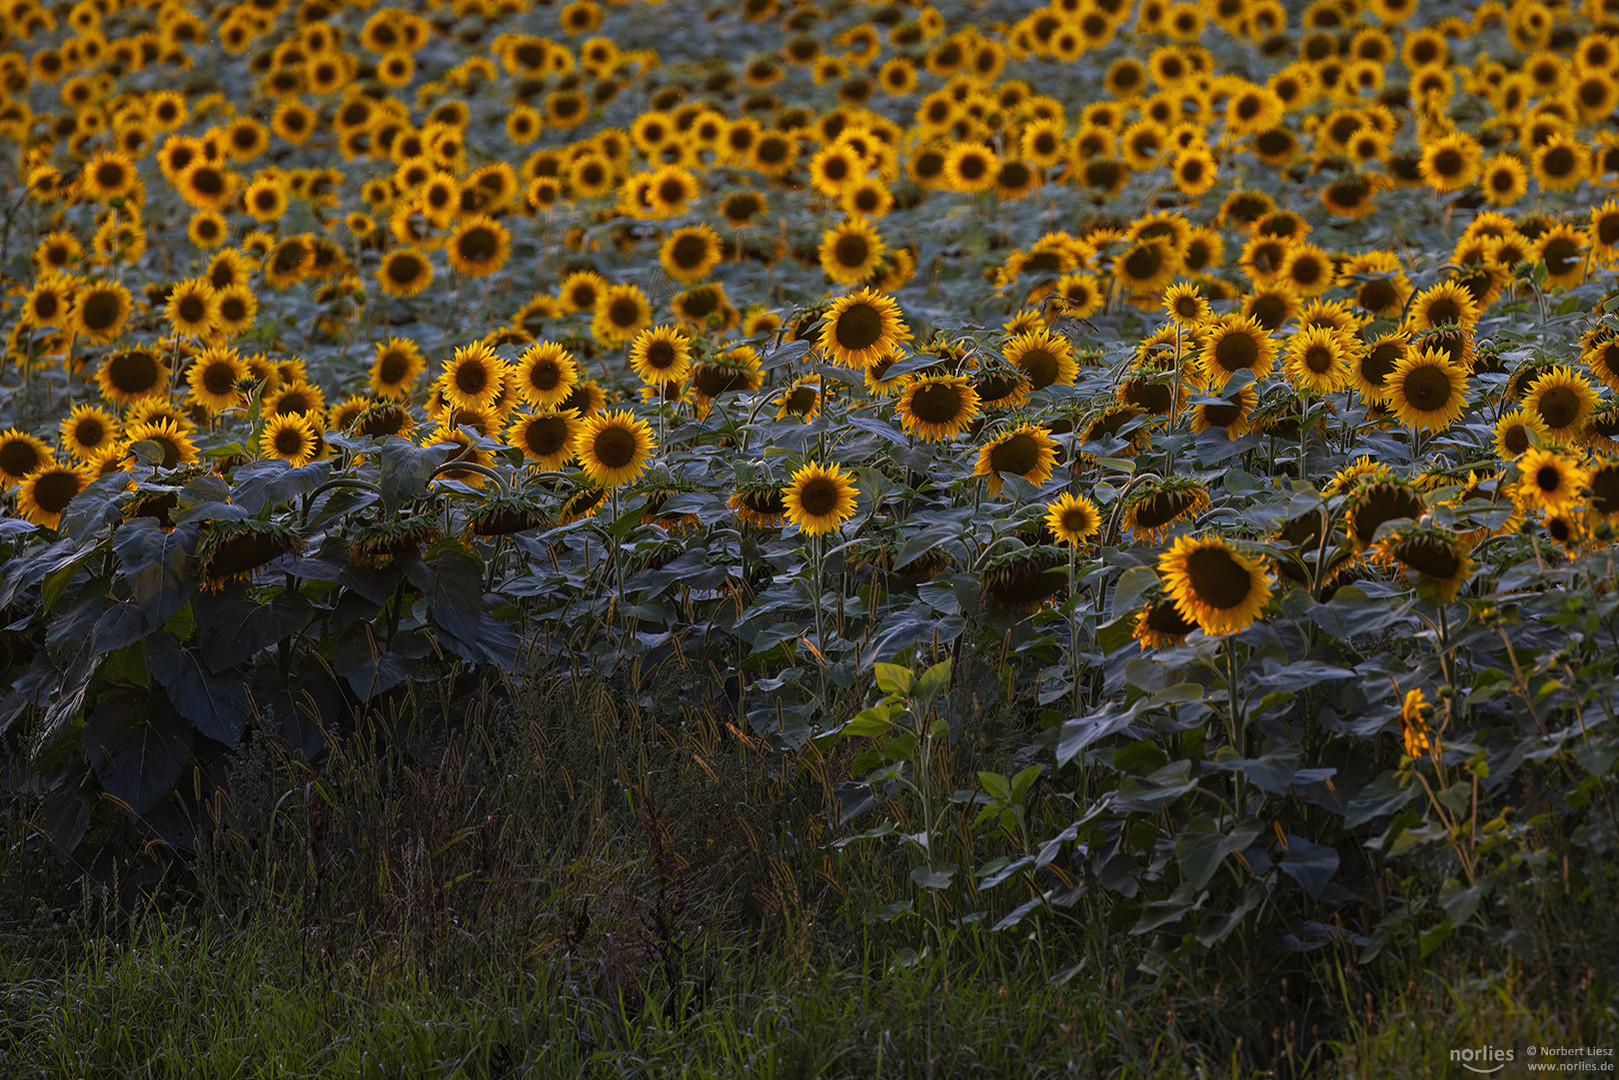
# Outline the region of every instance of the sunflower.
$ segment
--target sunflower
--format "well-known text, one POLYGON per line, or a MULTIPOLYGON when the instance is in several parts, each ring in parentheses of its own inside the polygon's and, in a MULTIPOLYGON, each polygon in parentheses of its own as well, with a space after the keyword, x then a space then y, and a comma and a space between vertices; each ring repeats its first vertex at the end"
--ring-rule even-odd
POLYGON ((873 289, 863 288, 838 298, 825 313, 818 339, 818 347, 831 361, 851 370, 862 370, 868 363, 892 354, 901 344, 910 340, 911 335, 897 304, 892 298, 873 289))
POLYGON ((1175 478, 1149 484, 1138 490, 1126 504, 1125 523, 1137 537, 1150 542, 1159 542, 1178 523, 1187 521, 1210 505, 1207 488, 1195 481, 1183 478, 1175 478))
POLYGON ((1239 632, 1254 622, 1269 602, 1272 591, 1272 581, 1262 562, 1248 557, 1219 535, 1199 537, 1181 536, 1159 559, 1157 568, 1177 609, 1184 618, 1195 622, 1207 635, 1239 632))
POLYGON ((1384 385, 1384 396, 1392 410, 1406 427, 1415 429, 1440 430, 1447 427, 1461 415, 1466 405, 1466 371, 1451 360, 1444 350, 1412 347, 1396 364, 1384 385))
POLYGON ((1405 322, 1408 328, 1419 331, 1453 324, 1465 329, 1471 329, 1477 322, 1480 312, 1470 292, 1462 285, 1453 281, 1444 281, 1418 293, 1411 303, 1405 322))
POLYGON ((907 385, 896 407, 902 428, 909 434, 927 441, 942 441, 952 439, 963 432, 979 414, 980 400, 976 390, 966 377, 950 375, 927 375, 915 379, 907 385))
POLYGON ((1408 518, 1414 520, 1420 518, 1427 509, 1421 495, 1408 481, 1397 478, 1384 466, 1370 466, 1375 470, 1355 478, 1345 505, 1345 527, 1356 550, 1365 550, 1376 540, 1379 529, 1389 522, 1408 518))
POLYGON ((1433 711, 1421 689, 1412 689, 1405 695, 1399 719, 1404 752, 1407 757, 1419 758, 1434 751, 1430 735, 1430 724, 1433 711))
POLYGON ((1046 528, 1058 542, 1076 547, 1086 542, 1100 530, 1101 514, 1095 504, 1087 497, 1069 492, 1065 492, 1047 505, 1045 519, 1046 528))
POLYGON ((604 345, 619 345, 632 341, 639 332, 652 324, 652 310, 645 294, 638 286, 631 284, 609 285, 604 289, 596 306, 591 325, 592 334, 604 345))
POLYGON ((1525 395, 1523 407, 1537 416, 1543 433, 1552 440, 1573 443, 1597 406, 1598 396, 1595 389, 1585 377, 1564 366, 1554 366, 1539 375, 1529 387, 1525 395))
POLYGON ((196 209, 222 210, 228 206, 234 197, 238 180, 237 175, 219 164, 204 158, 192 161, 175 179, 174 185, 183 199, 196 209))
POLYGON ((574 452, 592 482, 606 488, 618 487, 635 481, 647 467, 656 445, 650 425, 627 410, 618 410, 589 417, 582 422, 574 443, 574 452))
POLYGON ((98 281, 82 286, 76 295, 72 314, 73 328, 89 344, 108 344, 120 336, 133 309, 133 300, 128 290, 118 282, 98 281))
POLYGON ((251 287, 244 285, 231 285, 215 291, 216 306, 214 328, 217 333, 232 337, 242 334, 251 329, 256 319, 258 308, 257 298, 251 287))
POLYGON ((29 474, 53 462, 53 457, 47 445, 43 441, 12 427, 0 435, 0 478, 5 481, 4 487, 20 482, 29 474))
POLYGON ((490 408, 502 393, 505 377, 505 363, 490 349, 480 342, 468 346, 457 348, 442 377, 442 386, 446 399, 457 408, 481 410, 490 408))
POLYGON ((819 376, 805 376, 796 380, 781 392, 777 400, 779 404, 776 414, 776 419, 781 420, 791 417, 807 422, 820 414, 822 400, 820 380, 819 376))
POLYGON ((578 411, 571 409, 558 410, 544 410, 528 415, 516 415, 505 430, 505 443, 521 450, 525 457, 547 470, 561 470, 575 456, 575 446, 581 430, 581 420, 578 411))
POLYGON ((1132 636, 1139 644, 1143 652, 1150 648, 1161 650, 1168 649, 1181 644, 1186 636, 1199 627, 1197 623, 1183 616, 1173 600, 1163 596, 1160 586, 1151 590, 1149 598, 1136 614, 1132 627, 1132 636))
POLYGON ((71 314, 76 292, 72 277, 56 272, 49 272, 42 275, 28 292, 23 304, 22 317, 33 327, 56 327, 69 328, 73 325, 71 314))
POLYGON ((1528 170, 1520 159, 1514 155, 1506 153, 1498 153, 1483 163, 1480 183, 1486 198, 1492 205, 1504 207, 1514 205, 1528 192, 1528 170))
POLYGON ((318 439, 308 418, 300 414, 287 414, 272 417, 267 421, 261 434, 260 445, 264 457, 286 461, 293 467, 301 467, 314 458, 318 450, 318 439))
POLYGON ((1588 158, 1587 150, 1570 136, 1559 132, 1553 134, 1531 151, 1531 170, 1544 191, 1571 191, 1584 179, 1588 158))
POLYGON ((376 344, 376 356, 372 362, 369 374, 369 387, 373 396, 394 402, 406 398, 425 369, 425 360, 418 345, 409 339, 394 338, 376 344))
POLYGON ((171 419, 160 419, 133 424, 126 428, 125 437, 130 446, 143 441, 155 443, 162 450, 161 468, 173 468, 181 464, 190 464, 198 461, 198 449, 185 432, 171 419))
POLYGON ((1584 280, 1588 266, 1589 236, 1583 231, 1566 224, 1558 224, 1544 231, 1534 242, 1534 253, 1546 266, 1548 284, 1572 289, 1584 280))
POLYGON ((1002 353, 1004 360, 1019 371, 1028 379, 1031 390, 1040 390, 1055 385, 1068 386, 1074 384, 1078 374, 1078 365, 1074 357, 1073 348, 1067 338, 1042 329, 1016 335, 1003 346, 1002 353))
POLYGON ((1584 501, 1583 490, 1592 484, 1592 473, 1576 459, 1551 448, 1530 448, 1518 459, 1519 479, 1517 491, 1518 501, 1524 505, 1537 507, 1554 514, 1566 508, 1578 508, 1584 501))
POLYGON ((141 347, 112 352, 104 358, 97 373, 96 380, 103 398, 118 405, 127 405, 145 396, 161 392, 166 388, 170 375, 169 368, 153 353, 141 347))
POLYGON ((1268 375, 1274 363, 1275 349, 1273 341, 1261 325, 1251 318, 1238 315, 1228 315, 1210 324, 1200 354, 1204 376, 1215 389, 1223 387, 1230 377, 1241 371, 1251 371, 1256 380, 1268 375))
POLYGON ((1398 568, 1408 576, 1414 572, 1423 584, 1435 589, 1446 602, 1453 601, 1472 570, 1472 565, 1463 543, 1453 531, 1432 525, 1405 524, 1395 528, 1376 545, 1372 557, 1374 561, 1398 568))
POLYGON ((1212 317, 1212 308, 1209 302, 1201 293, 1196 285, 1183 282, 1172 287, 1164 293, 1163 308, 1174 322, 1182 326, 1198 326, 1212 317))
POLYGON ((999 496, 1003 486, 1002 473, 1016 474, 1032 485, 1039 485, 1050 479, 1057 460, 1057 444, 1046 429, 1032 424, 1024 424, 987 442, 979 451, 972 476, 984 477, 991 497, 999 496))
POLYGON ((637 376, 649 387, 683 382, 689 373, 691 349, 690 340, 679 328, 672 326, 661 326, 642 331, 630 346, 629 355, 631 366, 637 376))
POLYGON ((828 277, 840 284, 847 285, 859 284, 872 274, 881 261, 887 246, 872 225, 860 219, 849 219, 834 229, 826 230, 823 234, 818 253, 821 266, 828 277))
POLYGON ((1482 155, 1482 149, 1476 139, 1464 132, 1452 132, 1424 145, 1418 165, 1418 170, 1422 180, 1437 191, 1443 193, 1457 191, 1473 182, 1478 176, 1482 155))
POLYGON ((172 289, 166 311, 167 318, 174 334, 181 336, 205 336, 214 328, 218 312, 216 292, 206 278, 197 278, 177 283, 172 289))
POLYGON ((409 297, 421 292, 433 281, 433 270, 430 260, 424 252, 411 247, 395 248, 385 256, 377 272, 377 277, 384 291, 394 296, 409 297))
POLYGON ((536 409, 543 410, 559 407, 566 400, 580 381, 579 365, 572 353, 560 346, 549 342, 539 342, 527 349, 518 359, 516 369, 516 386, 521 398, 536 409))
POLYGON ((1112 276, 1120 287, 1133 296, 1151 296, 1160 294, 1179 272, 1181 261, 1179 253, 1164 236, 1141 237, 1115 259, 1112 265, 1112 276))
POLYGON ((1298 331, 1287 343, 1283 371, 1295 387, 1319 395, 1333 393, 1347 386, 1353 377, 1350 361, 1352 341, 1343 332, 1322 327, 1298 331))
POLYGON ((459 221, 453 229, 446 248, 449 263, 455 270, 472 277, 483 277, 502 269, 510 253, 510 232, 493 217, 479 215, 459 221))
POLYGON ((668 275, 684 285, 691 285, 703 279, 722 258, 722 243, 717 233, 705 223, 673 230, 660 248, 660 261, 668 275))
POLYGON ((249 369, 234 349, 208 348, 193 361, 186 373, 191 399, 216 414, 241 403, 238 384, 250 378, 249 369))
POLYGON ((999 157, 987 146, 973 141, 953 144, 944 155, 942 177, 950 191, 976 194, 993 189, 1000 164, 999 157))
POLYGON ((22 517, 44 527, 54 529, 59 526, 61 515, 72 500, 93 478, 83 465, 70 466, 48 461, 24 477, 17 494, 17 506, 22 517))
POLYGON ((1218 428, 1226 432, 1228 439, 1235 439, 1246 433, 1252 424, 1252 418, 1258 399, 1257 392, 1251 382, 1232 395, 1218 395, 1193 402, 1191 430, 1196 433, 1218 428))
POLYGON ((829 468, 815 463, 807 463, 792 474, 791 482, 780 489, 782 501, 782 516, 803 533, 812 537, 836 531, 856 510, 857 487, 852 476, 835 464, 829 468))
POLYGON ((68 416, 62 420, 59 429, 62 447, 76 460, 85 462, 119 440, 120 424, 116 416, 104 409, 88 404, 73 406, 68 416))
POLYGON ((135 164, 126 154, 118 151, 102 151, 94 156, 85 164, 81 173, 81 187, 84 194, 95 201, 106 202, 131 195, 139 186, 139 179, 135 164))
POLYGON ((1494 427, 1494 443, 1498 456, 1507 461, 1519 458, 1528 450, 1547 437, 1547 433, 1538 416, 1531 411, 1520 409, 1510 413, 1503 413, 1494 427))

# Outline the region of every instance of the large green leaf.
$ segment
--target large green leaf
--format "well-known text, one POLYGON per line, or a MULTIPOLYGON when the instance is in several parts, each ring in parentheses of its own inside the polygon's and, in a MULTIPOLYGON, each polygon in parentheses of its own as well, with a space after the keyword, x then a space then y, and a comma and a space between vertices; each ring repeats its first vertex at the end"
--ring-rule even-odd
POLYGON ((200 539, 200 528, 195 525, 183 525, 165 531, 154 518, 138 517, 119 527, 113 538, 113 546, 121 564, 133 599, 145 615, 150 626, 161 626, 191 597, 195 584, 189 563, 200 539))
POLYGON ((154 807, 173 787, 191 753, 192 733, 190 726, 161 699, 150 700, 140 709, 119 698, 104 698, 87 711, 83 735, 85 753, 105 791, 129 805, 138 815, 154 807))

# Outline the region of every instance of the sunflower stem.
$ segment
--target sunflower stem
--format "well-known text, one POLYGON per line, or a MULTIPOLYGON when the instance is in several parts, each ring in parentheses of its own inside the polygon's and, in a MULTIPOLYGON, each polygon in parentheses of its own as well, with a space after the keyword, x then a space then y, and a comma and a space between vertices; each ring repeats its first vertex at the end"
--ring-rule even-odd
POLYGON ((815 624, 816 640, 815 644, 817 665, 818 699, 823 713, 830 715, 830 702, 828 693, 826 669, 826 651, 824 631, 824 616, 821 602, 825 535, 818 533, 812 537, 811 590, 810 600, 815 624))
MULTIPOLYGON (((1226 684, 1228 700, 1228 736, 1234 749, 1241 756, 1245 757, 1247 753, 1247 740, 1240 709, 1236 679, 1237 675, 1236 644, 1234 636, 1227 636, 1225 643, 1226 657, 1226 684)), ((1246 775, 1239 769, 1235 775, 1234 815, 1239 819, 1245 812, 1246 790, 1246 775)))

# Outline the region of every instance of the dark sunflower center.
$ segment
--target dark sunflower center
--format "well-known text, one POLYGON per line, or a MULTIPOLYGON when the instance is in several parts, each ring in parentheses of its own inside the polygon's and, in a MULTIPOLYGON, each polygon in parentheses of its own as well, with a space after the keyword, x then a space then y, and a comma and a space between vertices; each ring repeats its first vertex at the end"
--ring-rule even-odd
POLYGON ((22 477, 33 471, 40 464, 41 456, 33 445, 25 441, 19 439, 0 444, 0 471, 11 477, 22 477))
POLYGON ((1336 357, 1334 352, 1330 347, 1322 345, 1312 345, 1305 353, 1303 360, 1306 367, 1311 371, 1317 374, 1326 374, 1333 369, 1336 357))
POLYGON ((1082 505, 1076 505, 1066 508, 1063 512, 1060 519, 1062 529, 1068 533, 1081 534, 1088 532, 1094 524, 1090 511, 1082 505))
POLYGON ((935 425, 948 425, 956 422, 964 410, 962 389, 952 384, 927 384, 917 389, 912 396, 911 411, 920 421, 935 425))
POLYGON ((1604 515, 1619 513, 1619 466, 1610 465, 1593 470, 1590 483, 1591 499, 1590 504, 1592 509, 1604 515))
POLYGON ((1399 291, 1389 279, 1377 279, 1379 280, 1363 283, 1358 294, 1359 302, 1362 307, 1374 313, 1379 313, 1396 306, 1400 303, 1399 291))
POLYGON ((848 176, 850 171, 849 164, 843 157, 833 156, 824 163, 823 170, 825 176, 834 181, 842 180, 848 176))
POLYGON ((958 170, 962 177, 969 181, 975 181, 980 179, 988 172, 988 164, 986 160, 977 154, 967 154, 958 163, 958 170))
POLYGON ((121 304, 117 295, 109 291, 92 292, 83 302, 81 310, 81 318, 87 328, 93 331, 105 330, 116 324, 121 313, 121 304))
POLYGON ((1581 260, 1580 246, 1577 241, 1564 237, 1558 237, 1548 242, 1542 252, 1542 257, 1546 262, 1548 270, 1553 274, 1565 274, 1574 270, 1579 264, 1581 260))
POLYGON ((54 318, 59 311, 61 306, 59 298, 55 293, 46 292, 36 298, 33 306, 36 319, 43 322, 54 318))
POLYGON ((680 238, 676 243, 672 251, 672 260, 676 266, 688 270, 701 265, 707 256, 709 249, 708 243, 703 237, 687 235, 680 238))
POLYGON ((1164 263, 1162 252, 1157 244, 1146 244, 1135 247, 1125 260, 1125 272, 1132 279, 1138 281, 1151 281, 1161 270, 1164 263))
POLYGON ((1196 497, 1193 493, 1184 491, 1160 491, 1144 497, 1134 505, 1134 517, 1137 524, 1144 529, 1154 529, 1170 524, 1194 505, 1196 497))
POLYGON ((799 415, 806 415, 815 408, 818 400, 818 395, 815 389, 811 387, 798 387, 791 391, 785 399, 784 406, 787 412, 799 415))
POLYGON ((207 196, 216 196, 223 193, 225 189, 224 177, 216 170, 210 167, 203 167, 196 170, 192 176, 192 186, 198 191, 207 196))
POLYGON ((1370 543, 1379 528, 1386 522, 1403 518, 1417 518, 1423 510, 1423 503, 1415 493, 1397 485, 1377 484, 1365 489, 1352 515, 1351 524, 1357 540, 1363 546, 1370 543))
POLYGON ((107 429, 101 420, 94 417, 85 417, 78 421, 73 429, 72 436, 73 441, 80 447, 92 448, 100 446, 107 436, 107 429))
POLYGON ((1019 432, 998 442, 990 450, 990 467, 996 473, 1010 473, 1027 477, 1038 469, 1041 459, 1041 445, 1035 437, 1025 432, 1019 432))
POLYGON ((651 343, 646 350, 644 362, 648 368, 659 371, 666 370, 676 365, 680 358, 675 347, 671 342, 664 340, 658 340, 651 343))
POLYGON ((837 510, 840 499, 840 489, 833 480, 823 477, 815 477, 803 484, 799 490, 799 500, 806 517, 819 518, 833 514, 837 510))
POLYGON ((1453 392, 1448 375, 1437 366, 1427 365, 1415 369, 1406 375, 1403 386, 1405 399, 1417 410, 1427 412, 1442 409, 1449 401, 1453 392))
POLYGON ((1401 542, 1394 547, 1393 552, 1396 559, 1407 567, 1434 579, 1447 580, 1456 575, 1461 565, 1459 552, 1442 540, 1432 537, 1415 537, 1401 542))
POLYGON ((121 164, 114 162, 107 162, 98 167, 96 177, 98 184, 105 189, 116 190, 122 187, 126 179, 126 171, 121 164))
POLYGON ((1030 170, 1022 162, 1007 162, 1001 169, 997 181, 1000 186, 1009 190, 1017 190, 1029 185, 1031 178, 1030 170))
POLYGON ((78 475, 68 470, 56 470, 39 477, 34 486, 32 497, 41 510, 48 514, 59 514, 80 491, 81 483, 78 475))
POLYGON ((1262 327, 1268 330, 1277 330, 1288 316, 1289 304, 1285 297, 1268 292, 1257 297, 1250 306, 1249 316, 1262 327))
POLYGON ((1042 389, 1054 383, 1060 370, 1060 363, 1058 357, 1047 349, 1034 347, 1024 351, 1016 360, 1017 365, 1029 379, 1034 389, 1042 389))
POLYGON ((634 298, 617 298, 609 305, 608 316, 610 321, 617 326, 626 327, 635 325, 641 319, 641 308, 634 298))
POLYGON ((306 444, 304 433, 298 428, 294 426, 286 426, 275 432, 274 445, 277 453, 286 457, 300 456, 303 452, 306 444))
POLYGON ((550 360, 544 360, 534 364, 531 368, 529 377, 530 385, 535 389, 542 392, 550 391, 556 388, 562 381, 562 373, 560 365, 550 360))
POLYGON ((1448 178, 1459 174, 1465 169, 1465 160, 1459 152, 1450 148, 1445 148, 1435 155, 1432 166, 1435 172, 1442 177, 1448 178))
POLYGON ((847 268, 858 268, 864 266, 870 256, 870 246, 865 237, 858 234, 847 234, 840 237, 833 246, 833 258, 841 266, 847 268))
POLYGON ((126 394, 142 393, 152 388, 157 381, 159 373, 155 359, 144 353, 131 353, 116 357, 109 362, 109 379, 117 390, 126 394))
POLYGON ((491 261, 496 257, 498 250, 498 240, 493 231, 485 227, 475 227, 464 234, 458 242, 458 251, 465 260, 474 263, 483 263, 491 261))
POLYGON ((203 297, 193 294, 189 294, 181 299, 178 310, 182 320, 187 323, 195 323, 204 319, 207 313, 207 304, 203 297))
POLYGON ((488 388, 491 375, 481 362, 475 361, 459 365, 455 374, 455 384, 458 390, 469 396, 476 397, 482 395, 488 388))
POLYGON ((634 461, 638 444, 634 433, 621 426, 611 426, 603 429, 597 433, 592 443, 593 454, 603 466, 609 469, 620 469, 634 461))
POLYGON ((1152 605, 1147 612, 1146 623, 1149 629, 1159 634, 1179 637, 1188 634, 1196 627, 1196 623, 1186 619, 1172 601, 1162 601, 1152 605))
POLYGON ((1596 227, 1596 233, 1600 242, 1606 246, 1612 246, 1619 243, 1619 214, 1610 213, 1602 216, 1598 221, 1596 227))
POLYGON ((1548 494, 1555 493, 1560 490, 1563 484, 1562 472, 1553 465, 1543 465, 1535 472, 1535 483, 1540 490, 1548 494))
POLYGON ((869 349, 882 339, 884 329, 884 321, 881 312, 870 304, 857 303, 849 306, 837 318, 834 328, 834 338, 839 346, 850 351, 869 349))
POLYGON ((212 362, 205 367, 202 377, 203 386, 208 393, 215 395, 224 395, 234 390, 237 380, 236 371, 231 364, 220 362, 212 362))
POLYGON ((657 190, 657 196, 664 203, 673 204, 683 202, 686 196, 686 190, 684 184, 678 179, 670 178, 661 182, 657 190))
POLYGON ((1246 600, 1254 586, 1248 570, 1227 551, 1219 547, 1200 547, 1188 555, 1186 562, 1188 580, 1197 600, 1207 606, 1221 610, 1235 608, 1246 600))
POLYGON ((1508 452, 1514 456, 1522 455, 1530 447, 1527 429, 1523 424, 1514 424, 1503 431, 1503 443, 1508 452))
POLYGON ((1558 146, 1547 152, 1542 159, 1542 167, 1546 173, 1554 178, 1559 178, 1569 175, 1575 167, 1576 159, 1572 152, 1566 147, 1558 146))
POLYGON ((1216 345, 1214 352, 1216 363, 1224 370, 1230 372, 1251 368, 1259 362, 1260 356, 1259 343, 1250 333, 1239 331, 1223 335, 1216 345))
POLYGON ((562 451, 570 441, 571 433, 565 419, 561 417, 543 417, 531 421, 524 430, 524 441, 529 450, 540 457, 549 457, 562 451))
POLYGON ((1541 418, 1550 428, 1560 430, 1573 425, 1580 416, 1582 400, 1571 388, 1564 386, 1554 386, 1541 393, 1536 402, 1536 408, 1541 418))

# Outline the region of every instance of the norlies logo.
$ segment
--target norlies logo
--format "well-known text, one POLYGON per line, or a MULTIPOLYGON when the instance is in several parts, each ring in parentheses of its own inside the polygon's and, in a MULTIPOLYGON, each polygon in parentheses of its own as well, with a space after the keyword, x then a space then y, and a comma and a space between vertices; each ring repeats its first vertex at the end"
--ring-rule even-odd
POLYGON ((1451 1049, 1450 1060, 1475 1073, 1488 1074, 1498 1072, 1514 1059, 1514 1051, 1510 1049, 1502 1049, 1491 1046, 1474 1048, 1451 1049))

